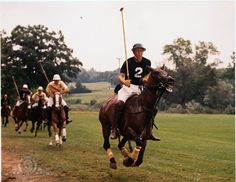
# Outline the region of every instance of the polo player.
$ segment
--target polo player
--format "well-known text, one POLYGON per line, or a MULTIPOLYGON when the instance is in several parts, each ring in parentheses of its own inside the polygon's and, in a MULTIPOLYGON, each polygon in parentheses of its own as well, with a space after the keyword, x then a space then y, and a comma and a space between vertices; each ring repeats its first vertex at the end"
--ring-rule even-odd
POLYGON ((38 106, 38 102, 41 97, 42 99, 44 103, 43 104, 45 109, 46 107, 46 105, 45 104, 47 100, 47 96, 46 95, 43 91, 43 87, 41 86, 39 86, 37 90, 38 91, 33 94, 32 99, 34 103, 32 106, 34 108, 38 106))
POLYGON ((10 102, 7 94, 4 94, 1 100, 1 105, 5 105, 8 106, 9 109, 11 109, 10 104, 10 102))
MULTIPOLYGON (((26 84, 24 84, 22 88, 21 90, 20 88, 19 95, 19 99, 16 103, 15 108, 13 113, 13 117, 15 117, 20 105, 22 104, 27 97, 30 97, 31 93, 32 92, 28 89, 28 85, 26 84)), ((30 98, 29 100, 28 107, 29 111, 31 108, 30 98)))
MULTIPOLYGON (((132 51, 134 55, 134 56, 128 59, 128 65, 129 79, 127 73, 126 62, 124 62, 121 68, 119 73, 118 78, 121 84, 123 84, 121 89, 118 92, 118 100, 114 105, 113 110, 114 108, 114 117, 111 122, 112 127, 111 130, 111 139, 116 139, 118 135, 117 133, 118 122, 120 119, 123 109, 128 98, 129 98, 134 95, 138 94, 138 96, 141 92, 140 87, 142 85, 142 81, 144 81, 148 79, 149 73, 147 69, 147 66, 151 66, 151 61, 143 57, 143 53, 146 49, 144 48, 142 44, 137 43, 133 45, 132 51)), ((160 138, 153 135, 152 132, 152 125, 150 128, 150 134, 149 139, 158 141, 161 139, 160 138)))
MULTIPOLYGON (((62 95, 68 92, 69 90, 68 86, 62 81, 59 74, 55 74, 53 77, 53 81, 52 81, 47 85, 46 89, 46 93, 47 93, 49 97, 47 105, 48 107, 48 120, 51 121, 51 108, 53 104, 53 99, 55 91, 56 92, 60 92, 62 95)), ((68 111, 69 113, 69 106, 68 108, 67 104, 63 98, 62 99, 62 105, 63 105, 66 117, 66 120, 67 124, 71 122, 73 121, 71 120, 69 120, 68 111)))

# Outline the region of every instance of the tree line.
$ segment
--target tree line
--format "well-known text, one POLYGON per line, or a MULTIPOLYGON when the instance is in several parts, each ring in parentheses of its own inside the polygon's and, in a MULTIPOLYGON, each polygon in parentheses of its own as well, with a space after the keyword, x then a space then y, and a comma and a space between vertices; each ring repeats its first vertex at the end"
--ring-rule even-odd
MULTIPOLYGON (((68 83, 71 82, 76 82, 76 87, 71 89, 71 93, 82 93, 91 91, 81 84, 84 82, 93 82, 106 81, 114 85, 118 84, 117 76, 119 69, 112 71, 99 72, 94 69, 86 70, 81 67, 82 63, 78 58, 73 56, 73 50, 65 44, 64 37, 61 31, 57 32, 51 31, 46 27, 42 25, 27 26, 27 27, 17 25, 8 37, 4 31, 1 35, 1 88, 2 94, 7 93, 12 99, 16 99, 16 93, 12 79, 13 75, 19 87, 27 83, 31 89, 35 89, 40 85, 45 88, 48 82, 43 72, 45 71, 50 81, 52 77, 56 73, 61 75, 62 79, 68 83)), ((235 97, 234 93, 235 87, 235 53, 232 52, 230 63, 226 68, 216 69, 221 60, 217 59, 209 64, 209 58, 218 55, 219 51, 215 45, 211 42, 200 41, 194 44, 189 40, 182 38, 178 38, 171 43, 163 46, 163 53, 175 68, 167 70, 176 80, 176 82, 173 93, 164 96, 161 101, 159 109, 171 112, 205 112, 212 113, 217 112, 234 113, 235 103, 235 97)))

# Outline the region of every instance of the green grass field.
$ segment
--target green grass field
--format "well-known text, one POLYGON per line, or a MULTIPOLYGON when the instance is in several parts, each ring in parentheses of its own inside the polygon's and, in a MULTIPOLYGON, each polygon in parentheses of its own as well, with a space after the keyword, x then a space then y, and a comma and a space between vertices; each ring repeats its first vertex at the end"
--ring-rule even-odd
POLYGON ((95 83, 83 83, 83 85, 90 89, 93 92, 89 93, 82 93, 66 95, 65 100, 70 103, 70 106, 72 109, 87 110, 92 108, 87 105, 90 104, 91 99, 92 100, 96 100, 98 105, 99 104, 102 103, 106 98, 110 97, 113 93, 113 88, 109 88, 110 84, 107 82, 99 82, 95 83), (79 99, 81 100, 81 105, 75 104, 72 102, 77 100, 79 99))
POLYGON ((102 146, 103 142, 102 134, 97 112, 71 112, 71 117, 74 121, 67 127, 68 135, 68 140, 64 145, 62 151, 54 146, 51 147, 47 146, 48 140, 46 131, 40 132, 36 139, 29 131, 18 136, 14 131, 12 120, 8 128, 2 128, 2 150, 8 153, 17 155, 21 157, 29 156, 36 161, 38 167, 50 173, 56 181, 132 181, 147 181, 151 182, 162 181, 219 181, 226 182, 235 181, 235 166, 234 115, 196 115, 166 114, 162 113, 157 115, 156 119, 159 126, 159 130, 155 130, 155 134, 161 137, 161 142, 148 142, 144 158, 144 162, 139 168, 125 168, 122 164, 123 159, 117 147, 117 141, 111 141, 113 151, 118 163, 118 170, 110 170, 108 159, 102 146))

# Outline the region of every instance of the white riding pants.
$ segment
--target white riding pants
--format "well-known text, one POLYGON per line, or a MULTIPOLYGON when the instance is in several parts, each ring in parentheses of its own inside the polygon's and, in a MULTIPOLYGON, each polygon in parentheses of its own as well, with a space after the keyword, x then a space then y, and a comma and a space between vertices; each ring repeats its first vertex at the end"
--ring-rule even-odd
POLYGON ((124 85, 122 87, 118 92, 118 100, 121 100, 125 103, 129 97, 131 97, 133 95, 138 94, 138 96, 141 92, 141 90, 140 90, 138 85, 135 85, 131 84, 130 87, 128 87, 124 85))
MULTIPOLYGON (((50 97, 49 96, 47 106, 50 107, 52 107, 53 103, 53 99, 54 98, 50 97)), ((60 103, 64 106, 63 107, 67 105, 67 104, 63 98, 62 99, 62 103, 60 103)))

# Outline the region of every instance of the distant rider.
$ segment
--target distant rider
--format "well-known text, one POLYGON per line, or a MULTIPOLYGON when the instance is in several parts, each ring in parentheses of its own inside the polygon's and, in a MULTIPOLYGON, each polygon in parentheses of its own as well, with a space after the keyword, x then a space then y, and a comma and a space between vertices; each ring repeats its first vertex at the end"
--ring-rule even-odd
MULTIPOLYGON (((53 81, 52 81, 47 85, 46 89, 46 93, 47 93, 49 97, 47 105, 48 107, 48 120, 51 121, 51 110, 53 103, 53 99, 55 91, 56 92, 60 92, 62 95, 68 92, 69 90, 68 86, 62 81, 59 74, 55 74, 53 77, 53 81)), ((66 117, 66 122, 67 124, 71 122, 73 121, 71 120, 69 120, 68 111, 69 113, 69 106, 68 108, 67 104, 63 98, 62 99, 62 105, 63 105, 66 117)))

